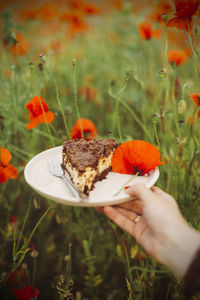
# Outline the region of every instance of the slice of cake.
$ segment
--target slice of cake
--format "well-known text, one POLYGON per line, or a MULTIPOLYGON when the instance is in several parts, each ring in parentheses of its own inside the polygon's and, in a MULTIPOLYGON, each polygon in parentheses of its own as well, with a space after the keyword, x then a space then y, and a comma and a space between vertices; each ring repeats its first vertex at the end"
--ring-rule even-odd
POLYGON ((94 188, 94 184, 98 181, 104 179, 112 168, 111 163, 112 156, 115 150, 119 145, 115 140, 111 139, 101 140, 103 139, 94 139, 90 141, 87 141, 83 139, 77 139, 64 142, 62 153, 62 167, 64 172, 68 172, 69 176, 79 192, 84 195, 88 196, 90 191, 94 188))

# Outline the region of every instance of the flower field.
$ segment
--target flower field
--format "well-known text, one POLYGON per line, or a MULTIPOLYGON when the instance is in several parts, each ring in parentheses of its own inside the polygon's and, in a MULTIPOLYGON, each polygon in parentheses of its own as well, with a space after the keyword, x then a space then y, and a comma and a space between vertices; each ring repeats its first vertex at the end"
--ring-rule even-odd
MULTIPOLYGON (((29 160, 42 151, 61 145, 67 140, 84 137, 87 141, 96 138, 112 138, 121 143, 137 140, 142 140, 155 146, 160 153, 162 164, 159 160, 160 177, 155 185, 174 196, 185 218, 195 229, 200 230, 200 83, 200 10, 199 1, 170 1, 138 0, 87 1, 81 0, 35 1, 11 0, 0 2, 0 33, 1 37, 0 52, 0 179, 0 299, 27 299, 122 300, 157 299, 161 300, 184 299, 182 281, 144 252, 134 239, 93 208, 67 206, 54 202, 39 195, 28 186, 24 178, 24 169, 29 160)), ((148 167, 152 156, 145 154, 144 160, 148 167)), ((144 175, 137 168, 134 174, 144 175)), ((117 158, 115 162, 116 169, 120 167, 117 158)))

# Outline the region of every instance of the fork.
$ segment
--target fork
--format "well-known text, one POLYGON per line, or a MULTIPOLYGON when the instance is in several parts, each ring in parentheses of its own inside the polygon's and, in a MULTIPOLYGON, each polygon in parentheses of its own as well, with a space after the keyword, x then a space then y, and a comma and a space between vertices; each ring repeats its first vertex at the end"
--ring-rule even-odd
POLYGON ((47 161, 48 169, 51 175, 54 176, 61 178, 68 184, 68 186, 75 196, 80 200, 81 200, 79 193, 73 183, 68 179, 67 179, 61 166, 57 159, 47 159, 47 161))

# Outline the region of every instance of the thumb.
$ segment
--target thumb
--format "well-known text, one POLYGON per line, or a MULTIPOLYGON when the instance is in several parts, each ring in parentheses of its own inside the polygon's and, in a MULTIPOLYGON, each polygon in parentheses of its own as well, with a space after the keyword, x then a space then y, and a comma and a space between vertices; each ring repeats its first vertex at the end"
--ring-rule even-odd
POLYGON ((143 184, 141 183, 137 183, 124 190, 125 192, 125 193, 129 194, 129 196, 136 198, 144 203, 145 203, 150 200, 149 199, 154 197, 153 192, 143 184))

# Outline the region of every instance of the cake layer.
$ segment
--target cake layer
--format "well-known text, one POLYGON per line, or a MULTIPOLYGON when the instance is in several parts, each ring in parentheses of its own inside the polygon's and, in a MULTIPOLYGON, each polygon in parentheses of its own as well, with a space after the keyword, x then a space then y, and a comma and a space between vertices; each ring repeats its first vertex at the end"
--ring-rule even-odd
POLYGON ((72 141, 68 141, 64 143, 62 156, 63 156, 62 166, 64 171, 68 172, 73 182, 81 193, 86 193, 84 194, 89 195, 89 191, 93 189, 95 182, 104 179, 108 173, 111 169, 111 161, 114 150, 118 147, 118 143, 112 139, 108 139, 104 140, 101 139, 97 140, 95 139, 91 141, 81 140, 76 139, 72 141))

